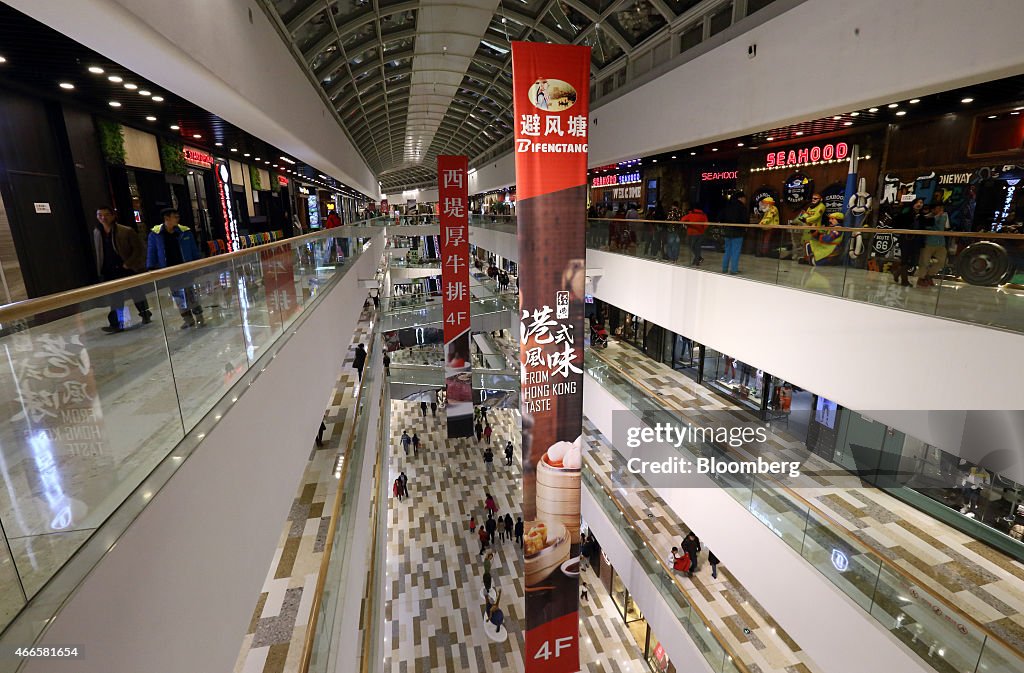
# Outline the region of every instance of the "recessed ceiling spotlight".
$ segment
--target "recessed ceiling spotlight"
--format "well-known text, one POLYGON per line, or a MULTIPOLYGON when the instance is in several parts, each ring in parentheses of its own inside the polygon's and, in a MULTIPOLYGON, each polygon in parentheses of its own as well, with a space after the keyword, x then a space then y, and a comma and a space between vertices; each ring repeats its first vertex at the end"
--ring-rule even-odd
POLYGON ((244 153, 243 157, 249 157, 250 155, 250 153, 244 153))
POLYGON ((896 112, 896 116, 903 116, 907 114, 906 111, 901 110, 901 111, 896 112))
POLYGON ((671 159, 675 160, 677 158, 674 154, 672 157, 671 155, 671 159))
POLYGON ((157 121, 157 117, 151 115, 146 117, 146 120, 151 122, 156 121, 157 121))
POLYGON ((1016 111, 1020 111, 1024 110, 1024 106, 1019 106, 1021 107, 1015 107, 1014 110, 1016 111))
POLYGON ((230 148, 231 153, 232 152, 236 152, 238 151, 237 148, 230 148))
POLYGON ((916 104, 920 102, 920 100, 919 98, 916 98, 909 100, 909 103, 912 104, 916 104))
POLYGON ((196 139, 201 139, 202 137, 202 135, 197 133, 195 134, 193 134, 192 137, 196 139))
POLYGON ((692 151, 690 152, 690 156, 695 156, 696 154, 696 152, 692 151))
POLYGON ((966 97, 962 99, 961 98, 961 103, 967 104, 973 102, 975 98, 970 97, 966 97))
POLYGON ((132 83, 125 83, 123 87, 129 90, 137 90, 138 86, 132 83))
POLYGON ((121 83, 123 80, 123 78, 119 76, 115 75, 111 75, 107 77, 109 81, 115 83, 121 83))
POLYGON ((96 66, 92 66, 88 68, 88 72, 95 74, 103 74, 104 72, 103 68, 96 66))
POLYGON ((994 119, 997 118, 997 115, 990 115, 986 118, 990 119, 994 119))
POLYGON ((841 115, 836 115, 831 118, 834 120, 839 120, 841 119, 841 115))
POLYGON ((855 111, 850 113, 850 116, 853 117, 859 116, 860 113, 855 111))
POLYGON ((180 129, 180 126, 176 125, 171 125, 170 128, 171 130, 175 130, 176 131, 180 129))
POLYGON ((712 148, 711 151, 716 152, 718 151, 718 148, 712 148))
POLYGON ((111 101, 107 104, 112 107, 117 108, 121 107, 121 103, 117 101, 111 101))
POLYGON ((871 107, 873 108, 869 108, 868 111, 869 112, 873 113, 878 111, 878 108, 876 107, 871 107))
POLYGON ((853 124, 853 122, 851 121, 847 121, 842 124, 845 126, 849 126, 853 124))
POLYGON ((774 140, 774 137, 768 137, 767 136, 766 141, 770 141, 769 142, 774 140))
POLYGON ((72 90, 75 88, 73 84, 68 82, 59 82, 59 87, 66 90, 72 90))
POLYGON ((898 103, 892 103, 887 105, 887 107, 891 109, 896 108, 898 107, 898 103))
POLYGON ((804 132, 802 131, 799 131, 795 132, 796 137, 797 136, 801 136, 804 135, 804 132))
POLYGON ((223 146, 223 143, 221 142, 215 142, 215 146, 219 147, 223 146))
POLYGON ((145 96, 152 96, 151 92, 147 90, 142 89, 138 91, 139 94, 145 96))
POLYGON ((743 147, 744 145, 744 143, 742 142, 738 142, 737 145, 739 147, 743 147))
POLYGON ((653 163, 657 163, 658 160, 657 159, 653 159, 653 163))
POLYGON ((153 101, 158 102, 163 102, 164 100, 165 99, 161 96, 153 96, 152 99, 153 101))

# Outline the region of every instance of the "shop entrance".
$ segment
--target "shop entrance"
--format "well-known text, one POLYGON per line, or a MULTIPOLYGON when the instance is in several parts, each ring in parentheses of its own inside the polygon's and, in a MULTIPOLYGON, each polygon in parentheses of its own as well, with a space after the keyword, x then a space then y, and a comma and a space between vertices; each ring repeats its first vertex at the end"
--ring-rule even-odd
POLYGON ((195 169, 189 169, 186 178, 186 184, 189 201, 189 207, 192 217, 192 225, 196 230, 201 243, 215 240, 209 208, 209 195, 208 186, 213 177, 206 171, 195 169))

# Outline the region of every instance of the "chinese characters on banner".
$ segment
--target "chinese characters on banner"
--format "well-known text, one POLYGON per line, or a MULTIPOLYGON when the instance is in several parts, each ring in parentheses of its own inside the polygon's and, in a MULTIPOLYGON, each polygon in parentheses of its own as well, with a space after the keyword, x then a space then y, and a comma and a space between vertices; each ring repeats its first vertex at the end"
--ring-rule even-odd
POLYGON ((468 213, 468 159, 464 156, 446 156, 438 156, 439 215, 440 219, 440 251, 442 263, 441 285, 445 352, 446 409, 448 438, 473 436, 473 405, 470 348, 470 315, 468 213))
POLYGON ((523 431, 523 511, 525 524, 526 626, 525 664, 527 673, 569 673, 579 671, 578 622, 578 576, 569 560, 579 555, 581 466, 583 325, 586 271, 585 254, 586 173, 588 142, 590 48, 577 46, 516 42, 512 43, 520 289, 521 404, 523 431))

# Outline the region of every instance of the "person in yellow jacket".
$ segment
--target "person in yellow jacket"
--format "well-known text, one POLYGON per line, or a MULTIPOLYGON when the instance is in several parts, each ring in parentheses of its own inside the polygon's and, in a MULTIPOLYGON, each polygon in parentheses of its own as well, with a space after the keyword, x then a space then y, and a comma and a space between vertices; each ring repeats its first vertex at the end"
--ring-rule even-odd
MULTIPOLYGON (((825 207, 820 193, 814 193, 812 197, 810 203, 791 224, 815 227, 821 226, 825 213, 825 207)), ((811 230, 791 230, 793 247, 793 258, 800 260, 806 259, 805 254, 806 243, 811 239, 811 230)))
POLYGON ((843 232, 835 231, 834 227, 842 226, 844 219, 843 213, 838 212, 828 215, 828 225, 810 232, 810 236, 806 243, 805 253, 810 264, 815 266, 826 263, 829 258, 837 255, 837 251, 843 241, 843 232))
MULTIPOLYGON (((762 227, 772 226, 776 226, 780 224, 779 212, 773 197, 767 196, 760 200, 759 206, 762 216, 759 222, 762 227)), ((775 244, 776 232, 770 229, 762 229, 760 238, 761 244, 758 253, 761 256, 771 255, 773 251, 777 252, 778 245, 775 244)))

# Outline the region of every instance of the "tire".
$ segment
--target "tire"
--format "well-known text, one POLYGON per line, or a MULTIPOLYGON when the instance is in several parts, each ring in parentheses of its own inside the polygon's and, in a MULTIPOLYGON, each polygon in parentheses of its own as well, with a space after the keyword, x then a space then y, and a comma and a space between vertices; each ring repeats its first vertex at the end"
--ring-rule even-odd
POLYGON ((983 241, 970 245, 960 253, 957 263, 957 272, 965 282, 974 285, 992 287, 1004 282, 1008 273, 1012 273, 1009 257, 1004 247, 991 241, 983 241))

